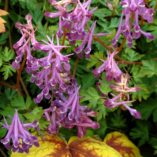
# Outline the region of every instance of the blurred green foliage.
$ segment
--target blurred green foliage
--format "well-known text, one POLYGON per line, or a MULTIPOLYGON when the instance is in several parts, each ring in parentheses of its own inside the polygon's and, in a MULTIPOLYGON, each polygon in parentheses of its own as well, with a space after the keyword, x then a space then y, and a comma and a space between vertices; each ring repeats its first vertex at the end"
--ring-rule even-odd
MULTIPOLYGON (((103 74, 99 80, 93 76, 92 72, 94 68, 99 66, 106 57, 107 53, 106 49, 96 41, 93 42, 93 46, 92 53, 89 59, 81 59, 77 67, 76 77, 81 87, 80 98, 81 96, 81 103, 87 105, 91 108, 97 111, 97 120, 100 124, 100 128, 96 130, 88 130, 87 135, 91 136, 95 135, 102 138, 109 132, 115 130, 121 131, 127 134, 142 150, 149 145, 150 151, 157 153, 157 80, 157 11, 154 16, 154 20, 152 24, 144 24, 142 29, 152 32, 155 36, 155 40, 151 41, 151 42, 142 37, 133 43, 133 48, 128 48, 126 44, 120 54, 120 58, 126 62, 120 62, 119 65, 123 71, 129 73, 131 77, 131 85, 139 86, 141 90, 138 92, 133 94, 132 96, 135 101, 134 104, 141 113, 142 115, 142 120, 137 120, 133 118, 125 111, 118 109, 110 111, 106 108, 105 108, 101 93, 97 89, 96 82, 100 82, 100 91, 107 95, 111 92, 110 85, 106 79, 105 74, 103 74), (131 62, 131 64, 124 64, 127 62, 131 62)), ((54 19, 52 20, 47 18, 43 15, 46 10, 53 11, 53 8, 49 5, 48 0, 12 0, 7 4, 9 15, 3 18, 7 21, 6 26, 6 32, 0 35, 0 112, 0 139, 5 135, 6 130, 1 128, 3 122, 3 115, 10 122, 15 110, 18 109, 20 117, 22 121, 32 122, 34 120, 39 120, 41 134, 48 124, 47 122, 42 119, 43 109, 47 106, 49 106, 49 102, 45 101, 40 105, 36 105, 33 100, 39 89, 34 85, 29 82, 29 77, 24 70, 22 74, 23 81, 28 91, 30 96, 24 94, 24 89, 21 88, 23 95, 19 95, 15 89, 11 89, 7 84, 15 85, 16 81, 16 72, 12 67, 12 62, 16 55, 12 47, 13 44, 19 39, 20 35, 15 27, 15 23, 18 21, 25 24, 25 15, 29 13, 33 16, 33 24, 36 29, 36 34, 39 41, 46 39, 46 35, 51 35, 56 33, 58 27, 57 23, 59 19, 54 19)), ((97 21, 96 32, 104 32, 109 34, 101 38, 106 45, 110 45, 117 29, 121 12, 121 7, 118 0, 93 0, 92 7, 98 7, 92 18, 97 21)), ((60 129, 60 135, 69 137, 75 133, 75 131, 68 131, 64 129, 60 129)), ((152 7, 156 6, 156 0, 148 1, 148 5, 152 7)), ((4 8, 6 4, 5 1, 0 1, 0 8, 4 8)), ((76 59, 74 56, 71 61, 71 65, 73 69, 76 59)), ((70 53, 74 50, 71 48, 64 53, 70 53)), ((142 151, 143 156, 147 157, 144 152, 142 151)), ((120 42, 123 38, 122 36, 120 42)))

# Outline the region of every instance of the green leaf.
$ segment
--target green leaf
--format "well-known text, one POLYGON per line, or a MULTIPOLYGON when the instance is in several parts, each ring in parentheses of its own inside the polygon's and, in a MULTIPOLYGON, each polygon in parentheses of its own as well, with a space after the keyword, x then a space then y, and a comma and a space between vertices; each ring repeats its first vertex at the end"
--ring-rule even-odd
POLYGON ((156 115, 157 105, 157 98, 154 99, 150 98, 148 100, 144 101, 137 106, 137 110, 141 112, 142 118, 142 119, 147 120, 148 120, 148 118, 153 114, 151 113, 156 112, 152 115, 154 115, 154 119, 157 119, 157 113, 156 115))
POLYGON ((43 111, 42 107, 36 107, 29 113, 25 113, 24 116, 27 120, 28 118, 28 121, 31 121, 32 123, 32 121, 41 119, 42 115, 43 115, 43 111))
POLYGON ((142 67, 140 71, 140 74, 138 74, 142 77, 147 76, 148 77, 152 77, 153 75, 157 75, 157 62, 154 60, 144 60, 146 61, 142 61, 143 66, 142 67))
POLYGON ((6 88, 4 91, 4 93, 0 95, 0 101, 1 99, 0 104, 0 109, 1 109, 5 110, 7 105, 10 104, 10 103, 12 100, 16 95, 17 94, 16 91, 9 88, 6 88))
POLYGON ((14 58, 14 55, 15 53, 7 47, 5 47, 4 52, 0 52, 2 53, 3 60, 4 62, 8 62, 14 58))
POLYGON ((153 137, 152 137, 149 142, 152 146, 157 146, 157 138, 153 137))
POLYGON ((124 51, 124 53, 122 55, 123 58, 129 61, 137 61, 141 59, 144 55, 142 55, 136 52, 132 49, 128 48, 127 47, 124 51))
POLYGON ((116 110, 115 112, 112 112, 109 114, 110 118, 108 122, 108 125, 112 128, 118 129, 125 128, 127 126, 127 122, 125 118, 120 110, 116 110))
POLYGON ((109 29, 112 29, 118 27, 119 21, 119 19, 117 18, 113 18, 112 17, 111 22, 109 26, 109 29))
POLYGON ((146 121, 137 121, 136 126, 136 127, 131 130, 130 134, 133 139, 138 139, 139 142, 138 143, 139 147, 140 146, 144 144, 149 141, 149 129, 148 122, 146 121))
POLYGON ((94 12, 94 16, 95 16, 102 20, 103 21, 104 21, 104 17, 109 16, 113 13, 109 10, 105 8, 101 8, 103 9, 98 9, 94 12))
POLYGON ((15 71, 15 69, 12 69, 14 68, 10 65, 3 65, 3 66, 0 70, 0 72, 4 73, 3 74, 4 80, 6 80, 11 76, 12 76, 15 71))
POLYGON ((100 91, 104 94, 109 94, 107 93, 111 92, 110 84, 106 79, 106 77, 104 73, 99 81, 100 85, 100 87, 99 85, 100 91))
POLYGON ((5 117, 9 117, 7 116, 12 117, 13 117, 15 110, 15 108, 12 108, 10 105, 9 107, 7 103, 5 109, 6 110, 1 110, 0 113, 2 115, 5 117))
POLYGON ((0 43, 1 45, 5 43, 9 35, 9 32, 6 32, 0 35, 0 43))
POLYGON ((6 135, 7 131, 4 127, 3 129, 1 125, 0 127, 1 128, 0 131, 0 139, 4 137, 6 135))
POLYGON ((87 68, 89 69, 95 66, 98 66, 96 67, 100 66, 103 62, 101 61, 105 59, 104 54, 103 52, 95 52, 95 53, 91 55, 89 59, 87 64, 87 68))
POLYGON ((44 131, 45 134, 45 131, 47 128, 49 124, 49 122, 45 119, 41 118, 39 121, 39 125, 40 131, 44 131))
POLYGON ((95 134, 98 135, 103 139, 105 136, 106 132, 108 128, 108 127, 107 123, 105 119, 101 119, 103 120, 99 121, 100 126, 101 127, 95 130, 95 134))
POLYGON ((25 105, 26 109, 30 109, 28 108, 35 106, 35 104, 33 100, 32 101, 31 97, 27 96, 25 105))
POLYGON ((84 74, 81 81, 82 86, 80 87, 84 88, 88 88, 94 85, 95 81, 94 75, 91 73, 86 73, 88 74, 84 74), (88 80, 88 81, 87 82, 87 80, 88 80))
POLYGON ((83 102, 88 101, 92 107, 95 107, 97 105, 100 98, 100 97, 96 89, 92 87, 91 87, 87 89, 81 89, 80 93, 81 97, 81 102, 83 102))
POLYGON ((11 104, 11 106, 16 109, 26 109, 25 101, 23 97, 24 96, 18 95, 17 95, 12 99, 11 104))
POLYGON ((8 100, 11 101, 12 101, 12 100, 17 94, 17 92, 15 90, 8 88, 6 89, 5 89, 4 93, 8 100))
POLYGON ((150 97, 150 92, 146 84, 140 84, 139 82, 138 87, 141 89, 139 91, 132 93, 132 96, 133 100, 137 100, 142 101, 144 98, 144 100, 148 99, 149 95, 150 97))
POLYGON ((96 118, 97 116, 97 121, 100 121, 101 119, 105 119, 105 118, 107 114, 107 109, 104 105, 103 100, 100 104, 99 102, 98 105, 96 109, 97 114, 96 118))

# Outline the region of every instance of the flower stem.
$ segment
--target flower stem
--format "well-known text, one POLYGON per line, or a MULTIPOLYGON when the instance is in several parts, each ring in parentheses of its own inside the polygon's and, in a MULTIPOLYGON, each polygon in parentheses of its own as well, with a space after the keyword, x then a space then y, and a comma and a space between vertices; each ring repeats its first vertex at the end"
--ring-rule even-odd
POLYGON ((7 157, 3 150, 0 148, 0 152, 3 157, 7 157))
POLYGON ((8 3, 9 5, 8 0, 5 0, 5 4, 4 9, 6 11, 8 11, 8 3))
POLYGON ((65 30, 63 36, 62 45, 66 44, 65 43, 66 37, 66 32, 65 30))
POLYGON ((21 68, 17 70, 17 75, 16 84, 16 88, 19 92, 20 90, 20 82, 22 71, 23 71, 26 60, 26 55, 25 53, 23 61, 20 67, 21 68))
POLYGON ((15 90, 17 88, 13 85, 11 85, 6 82, 0 81, 0 86, 6 86, 7 87, 15 90))
POLYGON ((113 48, 112 47, 107 45, 99 38, 95 36, 92 38, 99 43, 106 49, 111 52, 113 51, 113 48))
POLYGON ((24 91, 26 95, 26 96, 30 96, 25 84, 21 76, 20 78, 20 82, 24 91))
POLYGON ((79 62, 79 58, 77 58, 75 62, 73 72, 72 76, 75 77, 77 68, 77 66, 79 62))
POLYGON ((116 58, 118 61, 118 63, 123 64, 132 65, 136 64, 137 65, 142 65, 142 62, 139 62, 135 61, 137 62, 127 61, 122 59, 118 56, 116 56, 116 58))
POLYGON ((123 48, 125 44, 126 40, 126 38, 124 38, 121 44, 117 49, 116 47, 116 51, 119 53, 123 48))

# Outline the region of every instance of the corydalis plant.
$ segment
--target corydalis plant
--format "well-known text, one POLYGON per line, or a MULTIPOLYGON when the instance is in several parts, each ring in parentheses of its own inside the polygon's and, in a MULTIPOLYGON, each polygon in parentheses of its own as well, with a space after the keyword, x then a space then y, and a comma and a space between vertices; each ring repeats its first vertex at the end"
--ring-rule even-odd
MULTIPOLYGON (((101 73, 105 72, 106 74, 106 78, 108 81, 112 81, 111 88, 115 94, 112 94, 113 98, 107 98, 104 103, 106 107, 111 109, 114 108, 122 106, 127 110, 129 111, 131 115, 138 119, 142 118, 141 117, 140 113, 136 110, 130 107, 130 105, 133 101, 130 100, 130 93, 135 92, 136 92, 140 89, 137 87, 129 87, 128 84, 129 80, 129 76, 128 75, 123 73, 119 68, 114 58, 114 57, 117 53, 116 51, 108 55, 108 57, 107 58, 102 65, 94 70, 94 74, 97 78, 101 73)), ((100 88, 98 83, 97 86, 100 92, 101 92, 100 88)), ((102 92, 102 96, 106 96, 103 94, 102 92)))
POLYGON ((67 3, 63 3, 64 4, 66 4, 63 6, 61 5, 62 3, 58 3, 54 0, 50 1, 50 2, 58 11, 54 13, 48 12, 45 13, 45 16, 52 18, 60 17, 59 18, 59 28, 57 33, 60 38, 65 35, 70 43, 70 44, 75 45, 76 41, 80 40, 82 43, 80 46, 75 49, 76 54, 78 54, 82 57, 81 52, 85 52, 85 54, 88 58, 91 50, 92 40, 93 38, 95 25, 96 23, 94 22, 89 31, 86 28, 87 24, 91 18, 93 13, 95 9, 91 10, 89 10, 91 2, 91 0, 87 0, 87 1, 82 3, 78 0, 74 2, 74 1, 72 2, 76 5, 72 11, 68 11, 67 7, 66 7, 69 2, 68 0, 67 3))
POLYGON ((43 98, 50 99, 53 91, 54 90, 64 91, 66 87, 66 84, 69 80, 68 76, 70 72, 70 67, 69 60, 68 56, 65 56, 61 54, 61 50, 66 47, 61 45, 60 46, 58 37, 56 37, 57 41, 57 45, 56 46, 53 42, 53 38, 51 39, 47 36, 48 41, 42 41, 45 43, 40 43, 36 40, 35 36, 35 32, 31 22, 32 18, 31 14, 26 16, 27 24, 16 23, 16 26, 20 31, 22 35, 21 39, 13 46, 16 51, 17 55, 14 62, 12 64, 15 69, 19 69, 20 68, 20 64, 24 56, 26 57, 26 70, 30 75, 31 73, 31 82, 35 83, 42 91, 41 92, 35 99, 36 103, 40 103, 40 102, 43 98), (34 50, 39 50, 43 52, 45 56, 40 58, 37 58, 32 55, 32 51, 36 51, 34 50))
POLYGON ((116 51, 110 54, 108 53, 107 59, 104 61, 103 60, 103 64, 94 70, 93 72, 96 77, 100 75, 101 73, 105 71, 106 73, 106 77, 108 81, 115 80, 117 81, 120 80, 122 73, 122 72, 119 68, 114 58, 117 53, 116 51))
POLYGON ((147 38, 151 40, 155 38, 154 37, 151 33, 143 31, 140 26, 141 20, 140 22, 140 18, 141 18, 149 23, 150 23, 153 21, 153 17, 154 11, 152 8, 147 8, 145 4, 144 0, 122 0, 121 3, 121 4, 123 8, 122 14, 121 16, 119 25, 118 30, 115 37, 114 38, 112 42, 115 47, 117 43, 121 33, 122 34, 125 36, 125 37, 128 43, 128 46, 131 47, 133 39, 137 39, 141 37, 141 35, 143 35, 147 38))
POLYGON ((28 129, 31 128, 38 129, 38 123, 36 122, 23 124, 20 120, 19 116, 17 111, 16 110, 14 116, 10 125, 9 126, 7 122, 5 119, 5 124, 2 126, 8 130, 8 131, 4 139, 1 140, 1 141, 6 147, 8 149, 12 148, 12 151, 22 152, 26 152, 28 153, 30 147, 32 147, 32 145, 39 146, 37 137, 34 136, 29 133, 28 129))
POLYGON ((35 83, 42 91, 37 97, 36 100, 35 98, 36 103, 40 103, 40 102, 43 98, 50 99, 54 91, 62 92, 66 90, 66 87, 69 82, 70 78, 69 79, 70 72, 70 68, 69 59, 67 55, 63 55, 61 52, 62 49, 66 47, 59 44, 58 36, 57 39, 57 44, 56 46, 53 42, 53 37, 51 40, 48 36, 48 42, 44 41, 45 44, 38 43, 34 46, 36 50, 39 50, 46 53, 46 56, 43 57, 35 60, 34 64, 30 65, 31 73, 32 73, 31 82, 35 83), (35 66, 34 67, 34 68, 31 67, 35 66))
POLYGON ((22 36, 19 41, 16 42, 13 46, 13 47, 15 50, 17 55, 14 62, 12 64, 15 69, 19 69, 20 67, 20 65, 22 61, 23 57, 26 57, 26 65, 30 63, 32 63, 32 61, 33 57, 31 53, 33 45, 37 42, 35 38, 35 31, 32 24, 32 16, 28 14, 25 18, 27 22, 27 24, 22 24, 18 22, 16 24, 16 28, 19 29, 20 32, 22 36))
POLYGON ((90 117, 95 117, 96 115, 97 114, 93 111, 92 111, 85 106, 81 106, 80 103, 79 92, 79 88, 75 82, 74 80, 73 84, 70 85, 68 90, 67 91, 66 95, 68 95, 69 96, 65 96, 65 94, 60 93, 56 93, 56 99, 52 102, 50 107, 47 109, 45 109, 44 115, 46 116, 45 117, 50 123, 48 130, 50 133, 54 133, 58 132, 59 128, 62 127, 68 128, 70 129, 74 127, 77 127, 78 132, 78 136, 81 137, 85 135, 86 131, 87 128, 91 128, 95 129, 99 127, 99 125, 98 123, 93 121, 90 117))
POLYGON ((136 92, 140 89, 137 87, 130 87, 128 86, 129 76, 126 74, 122 74, 121 77, 120 81, 118 81, 113 84, 111 84, 111 88, 116 95, 114 94, 112 94, 113 98, 108 98, 105 102, 105 106, 111 109, 113 108, 120 107, 124 108, 124 109, 129 111, 132 116, 138 119, 142 118, 141 117, 141 114, 135 109, 131 108, 130 105, 133 101, 129 100, 131 99, 130 97, 130 93, 136 92))

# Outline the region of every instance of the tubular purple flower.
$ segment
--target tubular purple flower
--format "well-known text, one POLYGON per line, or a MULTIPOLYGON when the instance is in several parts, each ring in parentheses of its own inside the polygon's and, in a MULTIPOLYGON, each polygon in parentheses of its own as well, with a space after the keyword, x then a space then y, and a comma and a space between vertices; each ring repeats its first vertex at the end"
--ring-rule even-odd
POLYGON ((82 3, 78 0, 77 3, 76 2, 72 2, 77 4, 75 8, 70 12, 67 11, 66 6, 71 2, 69 1, 57 2, 56 1, 50 2, 58 11, 59 12, 53 13, 46 12, 45 15, 51 18, 57 17, 58 15, 59 19, 59 23, 57 35, 61 38, 64 34, 65 35, 70 43, 74 45, 78 39, 82 41, 82 44, 76 48, 75 52, 81 56, 83 56, 79 53, 83 52, 84 47, 85 48, 84 53, 85 51, 86 57, 90 57, 89 56, 91 50, 91 46, 94 33, 95 23, 95 21, 91 27, 92 28, 88 31, 85 30, 85 27, 90 19, 95 9, 91 10, 89 10, 90 4, 91 4, 91 0, 87 0, 87 1, 82 3), (63 6, 62 7, 63 2, 64 2, 65 5, 63 6))
POLYGON ((94 33, 95 25, 96 27, 96 22, 94 22, 92 26, 91 27, 91 28, 85 38, 84 37, 85 41, 84 39, 82 43, 76 50, 77 55, 78 54, 82 51, 83 51, 83 48, 85 53, 85 54, 87 58, 89 57, 91 50, 92 42, 94 33), (84 48, 86 44, 87 44, 86 48, 84 50, 84 48), (79 52, 78 50, 79 48, 79 52))
POLYGON ((99 124, 91 120, 89 117, 94 116, 95 116, 95 112, 94 112, 90 110, 86 107, 84 106, 80 106, 79 93, 79 87, 76 86, 78 85, 75 85, 72 93, 67 100, 63 102, 62 106, 64 107, 64 112, 68 113, 67 117, 68 118, 64 119, 63 124, 64 127, 71 128, 75 126, 77 127, 78 131, 78 135, 79 137, 83 136, 86 132, 87 127, 88 128, 92 128, 95 129, 99 127, 99 124))
POLYGON ((50 133, 54 133, 52 134, 56 133, 55 134, 58 132, 59 128, 61 125, 60 123, 61 119, 60 120, 61 116, 60 111, 58 110, 61 110, 54 105, 56 104, 51 104, 51 106, 47 109, 45 109, 44 114, 44 116, 49 123, 50 123, 48 127, 48 132, 50 133))
POLYGON ((62 12, 50 13, 52 12, 45 12, 44 15, 50 18, 54 18, 58 17, 62 15, 62 12))
POLYGON ((12 151, 23 152, 27 152, 28 154, 29 149, 30 147, 31 149, 32 145, 39 146, 37 137, 34 136, 29 133, 27 129, 29 128, 33 128, 37 129, 38 127, 37 123, 36 122, 25 124, 23 124, 20 120, 18 116, 18 113, 16 109, 14 116, 10 125, 7 124, 6 119, 5 121, 6 125, 5 123, 4 128, 8 129, 7 135, 0 141, 7 147, 5 148, 10 149, 12 146, 12 151))
POLYGON ((129 87, 128 84, 129 80, 129 76, 126 74, 122 74, 120 79, 117 83, 116 81, 115 84, 111 84, 111 88, 115 91, 121 93, 131 93, 139 91, 141 89, 138 87, 129 87))
POLYGON ((122 94, 121 93, 116 96, 110 99, 107 99, 105 102, 105 106, 108 108, 112 109, 117 107, 122 106, 129 111, 131 115, 137 119, 140 119, 141 117, 140 111, 139 113, 136 109, 132 109, 128 104, 134 102, 132 101, 123 101, 122 98, 122 94))
POLYGON ((71 81, 71 85, 68 86, 70 86, 65 94, 65 95, 62 93, 56 92, 56 99, 54 100, 49 108, 45 110, 44 115, 45 117, 50 123, 48 130, 50 133, 54 133, 58 132, 58 129, 62 126, 70 129, 74 127, 77 127, 78 131, 78 135, 79 137, 84 135, 86 133, 86 129, 88 128, 92 128, 95 129, 99 127, 99 124, 90 119, 90 117, 95 117, 96 113, 93 111, 92 111, 85 106, 81 106, 80 104, 79 91, 79 87, 77 86, 75 81, 71 81), (64 96, 67 95, 68 93, 68 96, 64 96))
POLYGON ((24 55, 25 53, 27 59, 26 63, 27 65, 29 61, 30 63, 33 58, 33 56, 31 54, 31 46, 32 46, 37 43, 36 39, 35 38, 35 31, 32 25, 32 16, 28 14, 25 18, 27 22, 27 24, 16 23, 16 29, 17 27, 20 31, 20 32, 22 35, 21 39, 14 44, 13 47, 15 49, 17 56, 15 59, 15 60, 12 64, 12 65, 15 69, 19 69, 20 65, 21 62, 24 55))
POLYGON ((94 70, 94 75, 97 76, 101 74, 105 69, 106 72, 106 77, 108 81, 113 80, 119 81, 121 77, 122 73, 122 72, 119 68, 117 64, 114 59, 114 57, 116 54, 116 52, 112 52, 114 53, 108 54, 107 60, 105 60, 103 64, 101 66, 94 70))
POLYGON ((50 99, 51 95, 53 90, 58 90, 63 92, 66 88, 67 85, 65 85, 69 82, 70 68, 69 60, 68 56, 66 56, 62 55, 60 51, 64 48, 66 47, 64 46, 60 46, 57 38, 57 45, 54 45, 53 40, 48 37, 48 42, 44 41, 45 43, 46 44, 42 44, 38 43, 34 45, 34 47, 36 50, 40 50, 45 52, 46 54, 47 52, 47 56, 37 59, 38 63, 38 67, 37 69, 33 68, 33 65, 36 63, 32 64, 32 76, 31 80, 40 88, 42 89, 41 93, 35 98, 36 103, 40 103, 40 102, 43 98, 50 99))
POLYGON ((141 113, 137 111, 137 110, 130 107, 126 104, 123 104, 124 107, 129 111, 131 115, 137 119, 141 119, 141 113))
POLYGON ((153 19, 154 10, 146 7, 145 4, 144 0, 122 0, 121 3, 123 9, 120 21, 118 28, 118 30, 115 37, 114 38, 112 42, 112 43, 115 47, 117 43, 121 33, 122 34, 123 34, 127 40, 129 48, 130 46, 131 48, 133 39, 137 39, 140 38, 141 34, 145 36, 147 38, 151 40, 155 39, 153 38, 155 37, 151 34, 147 32, 145 32, 140 28, 139 24, 139 20, 140 16, 149 23, 150 23, 154 20, 153 19), (133 20, 132 16, 133 18, 134 16, 134 22, 132 22, 133 20))

